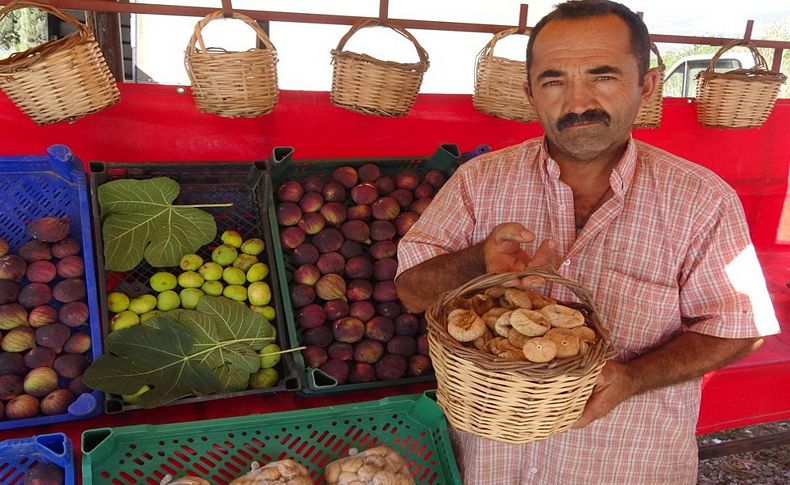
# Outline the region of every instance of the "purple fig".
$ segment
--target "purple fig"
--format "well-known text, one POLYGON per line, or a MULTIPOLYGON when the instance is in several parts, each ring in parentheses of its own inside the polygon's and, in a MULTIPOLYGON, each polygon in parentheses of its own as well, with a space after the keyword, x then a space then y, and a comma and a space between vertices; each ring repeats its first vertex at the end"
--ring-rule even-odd
POLYGON ((395 329, 395 335, 412 336, 416 335, 420 325, 420 322, 416 315, 409 313, 403 313, 394 319, 395 329))
POLYGON ((12 329, 5 334, 0 344, 0 348, 7 352, 22 352, 35 347, 36 343, 35 335, 33 329, 29 327, 18 327, 12 329))
POLYGON ((10 374, 24 376, 26 372, 24 359, 21 353, 11 352, 0 352, 0 375, 6 375, 10 374))
POLYGON ((362 340, 356 344, 354 348, 353 359, 358 362, 363 362, 373 364, 379 360, 384 355, 384 345, 380 341, 367 338, 362 340))
POLYGON ((327 320, 335 320, 349 315, 350 308, 348 303, 340 298, 335 300, 331 300, 326 302, 323 307, 325 311, 327 320))
POLYGON ((438 170, 432 170, 425 174, 424 182, 429 183, 433 188, 437 190, 443 186, 447 179, 444 173, 438 170))
POLYGON ((27 231, 30 236, 36 239, 47 242, 56 242, 66 238, 69 234, 70 219, 67 217, 44 217, 31 222, 27 226, 27 231))
POLYGON ((297 322, 301 327, 306 329, 313 328, 320 326, 326 321, 326 315, 322 307, 317 304, 311 304, 302 308, 298 311, 296 316, 297 322))
POLYGON ((417 187, 419 183, 419 178, 417 174, 412 171, 407 170, 399 173, 396 177, 396 185, 399 189, 403 189, 411 191, 417 187))
POLYGON ((333 341, 333 333, 331 329, 328 325, 319 325, 319 326, 307 329, 303 332, 301 341, 304 345, 322 347, 320 348, 325 348, 333 341))
POLYGON ((89 315, 89 310, 87 305, 81 301, 73 301, 75 302, 70 302, 63 305, 58 312, 58 317, 60 322, 65 324, 70 327, 77 327, 87 323, 89 315))
POLYGON ((85 356, 78 354, 63 354, 56 358, 53 367, 59 376, 70 379, 83 374, 89 363, 85 356))
POLYGON ((371 204, 377 200, 379 196, 379 192, 375 184, 368 182, 363 182, 351 188, 351 199, 357 204, 364 204, 366 205, 371 204))
POLYGON ((20 394, 6 404, 5 410, 5 414, 8 419, 25 419, 35 417, 39 412, 39 401, 36 397, 26 394, 20 394))
POLYGON ((375 369, 373 365, 366 362, 355 362, 351 367, 348 376, 348 382, 353 383, 365 383, 373 381, 376 379, 375 369))
POLYGON ((315 291, 312 286, 310 286, 303 284, 292 284, 289 289, 289 294, 291 299, 291 303, 294 308, 300 308, 305 307, 310 304, 315 300, 315 291))
POLYGON ((84 272, 84 264, 83 259, 79 256, 68 256, 57 262, 57 275, 63 278, 74 278, 83 276, 84 272))
POLYGON ((417 339, 417 350, 418 354, 428 356, 429 354, 429 346, 427 334, 420 334, 417 339))
POLYGON ((374 365, 376 371, 376 375, 379 380, 386 380, 399 379, 405 375, 407 368, 407 361, 403 356, 394 354, 387 354, 374 365))
POLYGON ((416 341, 414 337, 402 335, 395 335, 387 342, 386 347, 388 353, 400 355, 408 357, 416 353, 416 341))
MULTIPOLYGON (((422 334, 427 333, 427 321, 423 313, 419 318, 419 324, 417 332, 418 334, 422 334)), ((401 310, 405 313, 409 311, 404 308, 401 310)))
POLYGON ((53 290, 51 290, 49 286, 43 283, 30 283, 21 288, 18 298, 18 302, 25 307, 30 309, 40 305, 44 305, 50 302, 53 296, 53 290))
POLYGON ((32 309, 28 315, 28 322, 30 326, 36 328, 55 323, 58 319, 58 312, 53 307, 46 305, 38 306, 32 309))
POLYGON ((9 304, 0 305, 0 329, 4 330, 8 330, 27 325, 28 323, 28 314, 25 308, 20 303, 7 303, 9 304))
POLYGON ((4 401, 13 399, 23 393, 23 376, 12 374, 0 375, 0 401, 4 401))
POLYGON ((316 234, 324 228, 326 224, 326 221, 320 213, 316 212, 304 213, 297 226, 302 229, 306 234, 311 235, 316 234))
POLYGON ((353 279, 348 283, 346 293, 346 298, 351 301, 361 301, 368 300, 372 296, 373 286, 368 280, 362 279, 353 279))
POLYGON ((344 299, 346 290, 346 282, 339 274, 326 274, 316 283, 315 290, 318 297, 324 300, 344 299))
POLYGON ((50 248, 53 257, 60 259, 68 256, 77 255, 80 253, 81 249, 80 243, 74 239, 66 238, 53 244, 50 248))
POLYGON ((284 226, 294 226, 298 224, 302 216, 302 212, 298 205, 292 202, 284 202, 277 205, 276 210, 276 217, 279 225, 284 226))
POLYGON ((332 324, 332 330, 336 341, 350 343, 358 342, 365 334, 365 324, 357 318, 349 317, 344 317, 334 321, 332 324))
POLYGON ((19 293, 19 285, 15 281, 9 280, 4 280, 0 279, 0 306, 9 303, 13 303, 17 301, 19 293))
POLYGON ((380 220, 395 220, 400 212, 400 207, 396 199, 389 197, 382 197, 371 205, 371 213, 374 218, 380 220))
POLYGON ((286 228, 281 231, 280 235, 281 243, 286 247, 291 249, 295 248, 304 242, 306 236, 303 230, 298 227, 292 226, 286 228))
POLYGON ((396 234, 397 230, 395 224, 390 221, 375 220, 370 224, 371 239, 375 241, 384 241, 391 240, 396 234))
POLYGON ((301 185, 294 181, 287 181, 278 186, 278 200, 282 202, 289 202, 296 203, 302 198, 304 191, 301 185))
POLYGON ((346 188, 341 184, 335 181, 328 181, 323 187, 321 194, 325 202, 343 202, 346 197, 346 188))
POLYGON ((343 242, 343 235, 338 229, 332 228, 325 228, 315 235, 313 237, 311 242, 316 246, 320 253, 324 253, 338 251, 343 242))
POLYGON ((338 384, 342 384, 346 382, 349 372, 349 364, 345 361, 337 359, 330 359, 320 367, 320 370, 337 381, 338 384))
POLYGON ((19 282, 21 281, 25 275, 27 267, 27 262, 22 257, 15 255, 7 255, 0 257, 0 279, 5 280, 11 280, 19 282))
POLYGON ((30 263, 37 261, 48 260, 52 259, 52 255, 50 245, 43 241, 33 239, 21 245, 18 251, 18 255, 30 263))
POLYGON ((67 389, 56 389, 44 397, 41 401, 40 406, 42 414, 47 415, 54 415, 66 413, 69 405, 76 399, 73 393, 67 389))
POLYGON ((370 244, 370 227, 365 222, 358 220, 352 220, 344 223, 341 228, 341 232, 346 239, 366 244, 370 244))
POLYGON ((363 248, 361 244, 355 241, 345 240, 342 244, 339 250, 340 254, 347 260, 349 260, 355 257, 363 254, 363 248))
POLYGON ((426 210, 430 203, 431 203, 432 199, 417 199, 409 206, 409 210, 416 213, 420 215, 426 210))
POLYGON ((397 229, 397 234, 400 236, 404 236, 408 231, 417 221, 419 217, 419 214, 410 211, 401 213, 395 221, 395 225, 397 229))
POLYGON ((85 280, 81 278, 68 278, 57 283, 52 290, 52 297, 56 300, 62 303, 66 303, 85 299, 86 293, 85 280))
POLYGON ((346 262, 344 273, 349 279, 356 279, 360 278, 365 279, 370 279, 373 275, 373 264, 366 256, 355 256, 346 262))
POLYGON ((330 344, 327 348, 327 354, 330 359, 337 359, 345 361, 349 361, 353 360, 353 356, 354 348, 351 343, 335 341, 330 344))
POLYGON ((68 388, 74 395, 78 395, 90 392, 91 390, 84 382, 82 376, 77 376, 69 381, 68 388))
POLYGON ((394 324, 392 320, 386 317, 380 316, 375 316, 365 324, 365 337, 382 342, 387 342, 394 334, 394 324))
POLYGON ((72 334, 66 325, 59 323, 55 323, 38 328, 35 331, 35 341, 38 345, 50 348, 57 353, 61 352, 63 346, 72 334))
POLYGON ((348 220, 352 220, 367 221, 371 218, 372 211, 370 205, 356 205, 351 207, 347 211, 347 216, 348 220))
POLYGON ((381 302, 376 305, 376 310, 377 314, 395 320, 402 312, 401 306, 395 301, 389 301, 387 302, 381 302))
POLYGON ((29 469, 25 476, 24 485, 57 485, 65 483, 62 469, 53 463, 39 462, 37 464, 29 469))
POLYGON ((313 213, 318 211, 322 208, 323 204, 323 199, 320 193, 316 192, 309 192, 304 194, 302 198, 299 202, 299 206, 303 213, 313 213))
POLYGON ((390 197, 396 200, 398 204, 401 209, 407 209, 414 199, 414 196, 412 192, 408 190, 402 189, 397 189, 388 195, 390 197))
POLYGON ((75 354, 81 354, 87 352, 91 347, 91 339, 90 334, 78 332, 73 334, 66 342, 63 348, 65 352, 75 354))
POLYGON ((26 277, 30 282, 41 283, 47 283, 53 280, 57 275, 56 266, 49 261, 43 260, 35 261, 29 264, 26 271, 26 277))
POLYGON ((312 192, 318 192, 320 193, 324 185, 322 178, 316 175, 308 175, 302 179, 301 184, 305 193, 312 192))
POLYGON ((293 259, 294 263, 299 265, 306 264, 312 264, 316 263, 319 257, 319 251, 315 246, 309 243, 303 243, 294 248, 293 253, 293 259))
POLYGON ((358 181, 358 175, 356 169, 350 166, 343 166, 339 167, 332 172, 332 179, 340 183, 346 188, 350 188, 356 185, 358 181))
POLYGON ((378 302, 396 301, 398 298, 395 285, 393 281, 389 280, 387 281, 381 281, 377 282, 374 286, 373 295, 373 299, 378 302))
POLYGON ((427 198, 431 198, 434 194, 434 187, 429 183, 424 183, 417 186, 414 190, 414 196, 416 199, 427 198))
POLYGON ((397 188, 395 178, 388 176, 383 176, 374 181, 381 195, 388 195, 397 188))
POLYGON ((27 352, 24 357, 24 363, 27 368, 32 369, 39 367, 52 367, 53 364, 56 357, 56 353, 53 350, 46 347, 36 347, 27 352))
POLYGON ((408 356, 407 367, 407 374, 411 376, 421 376, 430 374, 433 370, 431 362, 427 356, 420 354, 408 356))
POLYGON ((301 352, 307 366, 313 368, 318 368, 322 365, 327 362, 328 358, 327 351, 323 348, 315 346, 308 346, 301 352))
POLYGON ((40 398, 45 396, 57 388, 58 384, 58 376, 54 369, 47 367, 36 367, 29 372, 25 377, 23 383, 24 391, 28 394, 40 398))
POLYGON ((397 254, 397 246, 394 242, 390 241, 380 241, 373 244, 370 249, 370 254, 376 259, 394 258, 397 254))
POLYGON ((314 286, 315 284, 321 276, 321 272, 318 267, 312 264, 305 264, 298 267, 294 272, 294 280, 296 283, 310 286, 314 286))
MULTIPOLYGON (((398 264, 396 260, 391 258, 384 258, 376 261, 373 268, 373 277, 378 281, 394 280, 397 270, 398 264)), ((387 302, 391 300, 383 300, 387 302)))
POLYGON ((347 218, 347 210, 346 206, 339 202, 330 202, 323 205, 320 210, 321 215, 324 217, 328 224, 338 226, 344 222, 347 218))
POLYGON ((361 182, 373 182, 380 177, 381 173, 379 168, 377 165, 370 163, 363 165, 358 169, 358 177, 361 182))
POLYGON ((322 274, 329 274, 334 273, 338 274, 342 273, 346 263, 345 259, 339 252, 328 252, 321 255, 317 261, 316 265, 322 274))
POLYGON ((376 314, 376 310, 372 303, 368 301, 356 301, 350 304, 349 311, 349 316, 356 318, 364 322, 371 320, 376 314))

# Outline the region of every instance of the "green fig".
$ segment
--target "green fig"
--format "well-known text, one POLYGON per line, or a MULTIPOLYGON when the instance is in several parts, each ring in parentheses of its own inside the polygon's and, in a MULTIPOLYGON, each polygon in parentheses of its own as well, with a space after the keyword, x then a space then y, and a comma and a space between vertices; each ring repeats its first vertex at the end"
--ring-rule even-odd
POLYGON ((129 302, 128 309, 129 310, 141 315, 152 310, 156 307, 157 303, 157 298, 153 295, 149 294, 145 294, 133 299, 129 302))
POLYGON ((139 324, 139 317, 134 311, 126 310, 115 315, 111 320, 111 331, 116 331, 121 329, 126 328, 139 324))
POLYGON ((113 292, 108 295, 107 300, 110 313, 119 313, 128 309, 130 303, 130 299, 124 293, 118 292, 113 292))
POLYGON ((201 296, 205 295, 199 288, 185 288, 179 293, 182 308, 187 309, 195 309, 201 296))
POLYGON ((236 248, 226 244, 224 244, 219 246, 211 253, 212 261, 222 266, 227 266, 231 265, 236 258, 238 253, 236 248))
POLYGON ((280 360, 281 356, 281 349, 278 345, 274 343, 270 343, 262 348, 258 353, 260 357, 261 365, 261 369, 271 368, 275 366, 280 360))
POLYGON ((238 268, 234 267, 228 267, 223 270, 223 280, 227 283, 231 285, 243 285, 246 281, 246 275, 244 271, 238 268))
POLYGON ((159 294, 157 298, 157 309, 161 311, 168 311, 176 309, 180 306, 180 297, 175 291, 171 290, 166 290, 159 294))
POLYGON ((263 240, 257 238, 253 238, 244 242, 241 246, 241 252, 245 254, 252 255, 257 255, 263 252, 265 248, 265 244, 263 240))
POLYGON ((248 297, 250 304, 257 306, 261 306, 268 305, 271 300, 271 289, 267 283, 261 281, 250 284, 247 289, 248 297))
POLYGON ((223 244, 236 248, 238 248, 242 245, 243 239, 240 233, 234 230, 225 230, 221 236, 221 240, 223 244))
POLYGON ((185 254, 181 259, 179 265, 182 270, 187 271, 197 271, 203 263, 203 259, 199 255, 195 254, 185 254))
POLYGON ((239 301, 245 301, 247 298, 247 290, 244 286, 236 285, 229 285, 224 288, 223 292, 223 296, 232 300, 239 301))
POLYGON ((258 258, 255 255, 239 254, 232 264, 233 267, 236 267, 244 271, 248 271, 251 266, 258 262, 258 258))
POLYGON ((273 321, 276 317, 276 312, 273 307, 269 305, 261 306, 257 306, 251 305, 250 308, 264 316, 268 321, 273 321))
POLYGON ((176 276, 171 273, 167 272, 158 272, 151 277, 149 282, 152 289, 157 292, 161 292, 171 290, 177 286, 177 280, 176 276))
POLYGON ((215 262, 206 262, 198 270, 199 274, 203 277, 205 281, 213 281, 220 280, 222 277, 223 267, 215 262))
POLYGON ((187 271, 182 273, 178 277, 178 284, 183 288, 198 288, 204 283, 204 278, 198 273, 194 271, 187 271))
POLYGON ((215 296, 221 296, 224 288, 224 285, 219 281, 205 281, 201 287, 201 289, 206 295, 215 296))
POLYGON ((159 310, 151 310, 140 315, 140 322, 142 323, 155 316, 161 313, 159 310))
POLYGON ((251 388, 258 389, 267 388, 276 385, 279 379, 277 371, 272 368, 265 368, 253 373, 250 377, 249 384, 251 388))
POLYGON ((248 282, 250 283, 263 280, 269 273, 269 267, 265 263, 259 262, 252 265, 247 271, 246 277, 248 282))

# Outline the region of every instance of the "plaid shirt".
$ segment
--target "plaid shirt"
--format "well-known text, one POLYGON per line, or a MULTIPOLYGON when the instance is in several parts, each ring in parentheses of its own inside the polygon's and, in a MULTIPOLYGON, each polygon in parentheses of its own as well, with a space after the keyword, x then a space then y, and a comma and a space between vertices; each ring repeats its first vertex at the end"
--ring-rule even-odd
MULTIPOLYGON (((779 329, 748 231, 743 210, 735 192, 711 171, 633 139, 609 179, 613 196, 594 212, 578 235, 575 226, 572 190, 560 180, 560 166, 549 156, 541 138, 478 157, 459 168, 398 246, 399 272, 432 258, 459 250, 484 240, 498 223, 519 222, 537 235, 535 242, 523 246, 531 255, 543 239, 554 239, 562 259, 558 272, 591 291, 602 321, 609 327, 620 361, 628 361, 688 331, 728 338, 743 338, 778 333, 779 329)), ((453 440, 465 483, 474 485, 543 484, 695 484, 697 469, 695 426, 699 410, 701 378, 631 397, 606 416, 583 428, 524 445, 507 445, 453 430, 453 440)), ((576 299, 566 287, 555 285, 546 291, 559 300, 576 299)))

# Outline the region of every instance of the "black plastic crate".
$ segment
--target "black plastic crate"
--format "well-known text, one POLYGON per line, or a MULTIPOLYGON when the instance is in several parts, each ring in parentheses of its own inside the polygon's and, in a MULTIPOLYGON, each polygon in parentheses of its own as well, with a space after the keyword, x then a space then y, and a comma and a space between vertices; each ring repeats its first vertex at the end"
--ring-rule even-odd
MULTIPOLYGON (((260 235, 266 246, 262 260, 269 266, 269 274, 264 280, 272 290, 272 305, 276 311, 276 319, 271 322, 277 330, 277 344, 283 349, 289 348, 284 307, 277 277, 273 240, 266 214, 270 188, 269 177, 264 163, 254 164, 249 162, 227 163, 202 162, 132 163, 91 162, 89 172, 96 255, 100 308, 103 334, 106 336, 110 328, 107 294, 112 291, 122 291, 132 298, 149 292, 148 280, 157 272, 174 268, 154 268, 144 260, 133 270, 125 272, 106 271, 104 263, 102 229, 97 187, 106 182, 121 179, 147 179, 157 177, 168 177, 178 182, 181 188, 176 204, 206 204, 233 203, 233 208, 202 208, 215 216, 218 234, 229 229, 237 230, 246 236, 260 235)), ((277 386, 231 393, 179 399, 170 404, 187 404, 206 400, 296 390, 301 388, 302 366, 292 353, 285 353, 278 365, 280 380, 277 386)), ((108 395, 105 402, 106 412, 111 413, 139 408, 139 406, 126 404, 120 396, 108 395)), ((206 262, 211 260, 210 253, 214 246, 204 247, 197 252, 206 262)))

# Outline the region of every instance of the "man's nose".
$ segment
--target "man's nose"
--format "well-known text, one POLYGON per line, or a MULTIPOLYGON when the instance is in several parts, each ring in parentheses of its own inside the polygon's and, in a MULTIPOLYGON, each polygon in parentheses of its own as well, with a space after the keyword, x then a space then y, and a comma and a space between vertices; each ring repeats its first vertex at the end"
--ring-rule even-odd
POLYGON ((588 83, 581 81, 571 81, 567 84, 565 112, 573 112, 577 114, 581 114, 589 110, 599 108, 591 87, 588 83))

